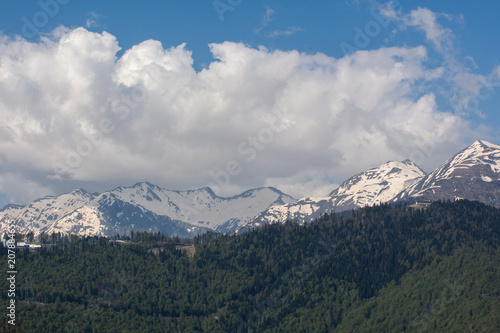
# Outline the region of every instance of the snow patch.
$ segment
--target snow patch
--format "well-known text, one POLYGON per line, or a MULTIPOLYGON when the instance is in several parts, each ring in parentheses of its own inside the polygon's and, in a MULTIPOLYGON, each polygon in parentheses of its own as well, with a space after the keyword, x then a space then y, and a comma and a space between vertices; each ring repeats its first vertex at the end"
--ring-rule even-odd
POLYGON ((488 182, 492 182, 493 180, 493 179, 487 176, 482 175, 481 177, 483 181, 488 182))

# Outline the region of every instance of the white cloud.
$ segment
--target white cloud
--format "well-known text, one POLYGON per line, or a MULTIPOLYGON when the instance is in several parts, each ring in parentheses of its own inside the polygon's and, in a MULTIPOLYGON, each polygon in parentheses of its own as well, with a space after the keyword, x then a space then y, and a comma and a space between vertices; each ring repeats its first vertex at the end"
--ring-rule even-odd
MULTIPOLYGON (((266 34, 267 37, 272 38, 277 38, 283 36, 290 36, 294 34, 303 30, 302 28, 295 26, 291 26, 284 30, 274 30, 266 34)), ((271 7, 266 7, 266 11, 261 20, 260 26, 256 30, 255 28, 255 33, 259 33, 267 27, 274 19, 275 11, 271 7)))
POLYGON ((258 33, 263 29, 271 22, 272 22, 274 18, 273 17, 275 12, 272 8, 268 7, 266 7, 266 11, 262 17, 260 25, 255 31, 257 33, 258 33))
POLYGON ((469 140, 468 123, 459 121, 456 116, 439 111, 433 94, 425 90, 426 85, 443 75, 442 69, 426 68, 427 51, 424 47, 399 47, 357 52, 338 60, 319 53, 312 55, 291 51, 269 51, 263 47, 255 49, 240 43, 227 42, 210 45, 215 61, 199 72, 194 71, 191 53, 184 44, 164 49, 160 42, 149 40, 133 47, 117 59, 118 43, 115 37, 105 32, 98 34, 82 29, 62 29, 36 44, 20 39, 0 38, 0 116, 3 121, 0 127, 0 191, 9 194, 14 201, 25 202, 46 194, 54 194, 80 187, 93 191, 103 191, 111 187, 147 180, 172 189, 196 188, 212 183, 229 181, 220 194, 235 193, 252 187, 272 185, 300 196, 326 194, 349 176, 395 158, 406 158, 424 142, 438 136, 443 142, 422 167, 434 167, 469 140))
POLYGON ((85 22, 86 29, 87 28, 95 28, 100 26, 100 24, 98 22, 100 15, 94 12, 91 12, 87 14, 86 24, 85 22))
POLYGON ((271 32, 268 36, 268 37, 272 38, 276 38, 282 36, 290 36, 298 32, 302 31, 303 30, 299 27, 293 26, 291 27, 289 27, 285 30, 275 30, 271 32))
POLYGON ((410 12, 403 20, 406 25, 415 27, 425 32, 426 38, 433 43, 435 48, 440 52, 451 52, 453 41, 453 34, 451 30, 440 25, 437 21, 438 15, 427 8, 420 8, 419 8, 410 12))
POLYGON ((455 42, 456 38, 452 30, 439 23, 439 19, 445 18, 448 21, 463 21, 463 16, 453 16, 442 13, 436 13, 426 8, 419 7, 413 10, 408 13, 404 13, 401 9, 395 10, 391 2, 381 6, 381 12, 383 16, 401 24, 401 28, 405 29, 410 27, 416 29, 425 33, 425 37, 432 45, 436 52, 442 56, 444 72, 443 78, 447 85, 441 92, 451 102, 451 106, 455 113, 469 116, 474 115, 484 118, 484 116, 479 107, 480 102, 488 98, 493 94, 497 82, 492 82, 495 72, 486 75, 472 72, 479 69, 472 56, 466 56, 460 59, 455 42))

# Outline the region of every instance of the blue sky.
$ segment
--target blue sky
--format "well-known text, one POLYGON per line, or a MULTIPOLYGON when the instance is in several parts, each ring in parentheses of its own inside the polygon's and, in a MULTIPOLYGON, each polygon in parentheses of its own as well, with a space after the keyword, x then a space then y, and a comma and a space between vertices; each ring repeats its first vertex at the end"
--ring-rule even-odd
MULTIPOLYGON (((121 48, 126 49, 147 39, 156 39, 169 46, 186 42, 189 48, 195 52, 194 57, 199 65, 210 61, 211 57, 207 47, 209 43, 227 41, 242 41, 254 46, 263 45, 269 48, 292 49, 310 53, 323 52, 334 57, 342 56, 339 43, 352 41, 355 27, 363 28, 373 18, 370 13, 378 4, 373 1, 298 1, 235 1, 240 5, 232 6, 226 1, 142 1, 122 1, 119 6, 115 2, 63 0, 68 4, 61 4, 54 0, 58 6, 53 17, 49 17, 48 22, 38 29, 43 33, 49 33, 60 24, 69 27, 87 26, 91 22, 90 30, 95 31, 105 30, 118 37, 121 48), (292 26, 301 30, 291 36, 268 37, 274 31, 287 31, 292 26), (258 33, 268 9, 274 11, 267 23, 258 33), (220 17, 216 8, 218 3, 226 4, 231 10, 220 7, 220 17)), ((441 19, 456 34, 458 46, 464 55, 470 55, 487 70, 493 68, 500 60, 498 51, 500 47, 495 41, 495 35, 500 29, 496 20, 500 7, 498 1, 484 1, 479 4, 472 1, 454 1, 452 5, 445 1, 407 1, 401 0, 399 7, 406 11, 421 7, 452 16, 449 20, 441 19)), ((8 35, 22 34, 23 17, 33 22, 35 13, 46 10, 35 1, 21 3, 10 1, 2 3, 0 29, 8 35)), ((396 27, 392 23, 373 39, 366 49, 377 48, 384 45, 414 45, 421 43, 421 37, 408 32, 392 37, 391 31, 396 27)), ((51 1, 40 1, 48 4, 48 8, 54 8, 51 1)), ((32 40, 37 38, 28 36, 32 40)))
POLYGON ((0 200, 24 203, 40 196, 60 193, 80 186, 94 192, 147 179, 171 189, 195 188, 210 185, 220 187, 221 194, 233 194, 251 187, 273 185, 295 196, 325 194, 352 174, 392 159, 412 158, 428 172, 440 164, 449 156, 478 138, 500 143, 500 84, 499 1, 445 1, 317 1, 311 0, 277 1, 222 0, 218 1, 92 1, 44 0, 27 2, 4 1, 0 6, 0 30, 4 37, 0 55, 8 71, 25 80, 16 83, 17 93, 0 96, 1 113, 10 134, 5 134, 1 153, 0 200), (68 166, 68 154, 77 149, 115 103, 94 92, 115 83, 109 94, 119 96, 144 83, 130 72, 141 66, 145 68, 155 63, 173 76, 163 83, 170 91, 159 96, 148 87, 148 96, 127 120, 110 133, 74 166, 56 172, 53 164, 68 166), (264 124, 288 93, 297 100, 289 107, 295 128, 273 133, 272 138, 252 148, 250 135, 264 134, 264 124), (68 103, 56 104, 66 96, 61 87, 77 84, 88 99, 75 102, 75 109, 67 110, 68 103), (237 77, 238 67, 259 61, 275 76, 265 79, 253 77, 251 69, 237 77), (79 48, 88 52, 92 45, 104 49, 111 58, 97 60, 76 55, 79 48), (210 111, 186 101, 191 101, 220 99, 210 111), (237 161, 237 172, 226 179, 228 161, 237 161), (355 76, 380 76, 380 81, 358 82, 355 76), (76 45, 70 53, 58 53, 64 42, 76 45), (93 73, 91 85, 80 85, 86 73, 93 73), (332 84, 331 90, 314 98, 317 89, 332 84), (249 92, 253 87, 268 84, 269 88, 261 92, 249 92), (269 103, 258 103, 254 100, 268 92, 269 103), (347 75, 346 89, 335 87, 347 75), (365 119, 380 120, 380 125, 364 124, 365 119), (148 40, 160 41, 162 50, 155 44, 143 44, 148 40), (393 82, 395 67, 403 77, 393 82), (101 171, 108 168, 116 168, 112 175, 101 171), (42 65, 52 57, 55 62, 49 66, 42 65), (146 55, 149 61, 137 60, 146 55), (66 61, 74 67, 63 67, 66 61))

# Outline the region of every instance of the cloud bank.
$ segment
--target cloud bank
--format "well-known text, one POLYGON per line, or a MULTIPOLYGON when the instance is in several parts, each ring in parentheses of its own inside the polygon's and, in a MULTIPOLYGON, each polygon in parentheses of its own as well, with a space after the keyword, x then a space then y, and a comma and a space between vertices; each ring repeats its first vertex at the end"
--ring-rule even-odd
MULTIPOLYGON (((430 170, 475 136, 468 122, 451 113, 439 111, 434 93, 428 87, 445 75, 446 67, 427 67, 428 52, 424 46, 382 48, 371 51, 359 51, 338 60, 323 54, 305 54, 294 51, 270 51, 263 47, 256 49, 241 43, 226 42, 209 46, 215 60, 207 68, 198 72, 194 70, 192 54, 184 44, 166 48, 158 41, 148 40, 136 45, 117 58, 120 48, 115 37, 107 32, 95 33, 82 28, 72 29, 60 28, 37 43, 0 36, 0 192, 6 193, 15 203, 25 203, 37 197, 71 190, 77 187, 98 191, 146 180, 171 189, 188 189, 210 185, 223 195, 259 186, 274 186, 294 196, 325 195, 351 175, 389 160, 412 158, 430 170)), ((437 40, 444 37, 429 30, 428 37, 437 40)), ((426 18, 414 18, 414 24, 427 24, 426 18)))

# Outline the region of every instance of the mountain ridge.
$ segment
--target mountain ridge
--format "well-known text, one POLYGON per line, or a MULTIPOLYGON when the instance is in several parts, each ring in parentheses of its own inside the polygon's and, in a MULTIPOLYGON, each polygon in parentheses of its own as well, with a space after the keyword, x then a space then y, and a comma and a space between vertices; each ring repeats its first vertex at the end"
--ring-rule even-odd
POLYGON ((394 198, 393 202, 418 199, 430 201, 467 199, 480 201, 493 206, 500 207, 500 146, 488 142, 483 140, 478 140, 469 146, 463 149, 449 159, 439 167, 418 182, 410 186, 394 198))
POLYGON ((134 230, 158 231, 172 235, 191 237, 207 231, 231 232, 252 219, 263 210, 274 204, 280 204, 296 200, 275 188, 263 187, 249 190, 232 197, 219 197, 208 186, 195 190, 177 191, 165 189, 148 182, 140 182, 130 186, 120 186, 100 194, 93 194, 82 189, 78 189, 58 196, 49 196, 35 200, 32 204, 21 206, 6 205, 0 212, 0 223, 4 232, 7 220, 16 219, 19 232, 26 233, 32 231, 37 235, 44 231, 49 232, 76 233, 83 235, 113 236, 117 234, 129 233, 134 230))
POLYGON ((9 204, 0 210, 0 231, 5 232, 8 219, 16 219, 19 233, 32 231, 37 235, 44 232, 74 233, 84 235, 112 236, 138 230, 160 232, 173 236, 192 237, 208 231, 226 232, 240 232, 267 224, 294 220, 300 223, 310 222, 326 213, 333 213, 386 203, 467 199, 480 201, 489 205, 500 207, 500 146, 480 139, 451 157, 432 172, 428 174, 412 161, 389 161, 379 166, 359 173, 347 179, 325 197, 306 197, 297 200, 273 187, 261 187, 247 190, 231 197, 218 196, 210 187, 179 191, 166 189, 149 182, 139 182, 130 186, 120 186, 100 194, 79 189, 59 195, 40 198, 25 206, 9 204))
POLYGON ((409 184, 415 182, 427 174, 423 170, 410 160, 406 160, 401 162, 393 161, 389 161, 377 167, 366 170, 351 177, 342 183, 326 197, 308 197, 300 199, 296 202, 283 205, 270 207, 269 209, 258 216, 248 227, 255 227, 270 223, 281 222, 288 220, 294 220, 300 223, 310 222, 326 213, 332 213, 355 209, 376 204, 384 203, 390 200, 409 184))

